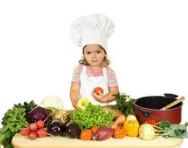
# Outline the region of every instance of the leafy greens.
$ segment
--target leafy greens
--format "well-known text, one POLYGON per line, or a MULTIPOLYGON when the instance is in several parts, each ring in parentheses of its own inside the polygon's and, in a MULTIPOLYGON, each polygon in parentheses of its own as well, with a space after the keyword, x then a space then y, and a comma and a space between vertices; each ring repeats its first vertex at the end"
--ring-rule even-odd
POLYGON ((113 113, 111 112, 106 113, 103 109, 102 106, 98 105, 94 105, 90 103, 89 103, 86 108, 87 109, 81 110, 77 110, 73 111, 71 117, 70 115, 70 120, 73 122, 77 123, 81 128, 81 129, 85 129, 90 128, 93 126, 101 126, 99 127, 106 126, 110 126, 112 125, 113 117, 113 113))

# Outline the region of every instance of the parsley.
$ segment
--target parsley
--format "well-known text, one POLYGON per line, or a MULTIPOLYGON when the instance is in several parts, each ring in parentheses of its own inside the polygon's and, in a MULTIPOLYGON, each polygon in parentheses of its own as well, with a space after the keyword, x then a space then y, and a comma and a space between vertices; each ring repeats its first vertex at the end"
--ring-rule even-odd
POLYGON ((117 109, 121 112, 126 116, 128 116, 130 114, 134 114, 134 103, 135 99, 131 98, 130 96, 125 93, 120 93, 112 95, 115 96, 116 101, 116 105, 113 106, 114 109, 117 109))
POLYGON ((37 106, 37 105, 33 100, 29 102, 20 103, 16 104, 14 104, 14 107, 21 108, 25 108, 26 116, 25 116, 27 119, 27 116, 31 110, 37 106))
POLYGON ((81 110, 77 110, 73 111, 71 116, 70 119, 72 121, 78 124, 81 128, 81 129, 85 129, 90 128, 93 126, 101 126, 99 127, 106 126, 110 126, 112 125, 113 117, 113 113, 111 112, 107 113, 103 110, 102 106, 98 105, 94 105, 90 103, 89 103, 86 108, 87 109, 81 110))
POLYGON ((25 117, 26 113, 25 112, 25 108, 21 108, 13 107, 13 108, 8 110, 5 114, 3 118, 2 124, 3 126, 0 130, 0 145, 3 145, 4 147, 5 148, 13 148, 13 145, 11 143, 13 137, 16 133, 20 132, 21 129, 28 126, 28 122, 27 122, 25 117))

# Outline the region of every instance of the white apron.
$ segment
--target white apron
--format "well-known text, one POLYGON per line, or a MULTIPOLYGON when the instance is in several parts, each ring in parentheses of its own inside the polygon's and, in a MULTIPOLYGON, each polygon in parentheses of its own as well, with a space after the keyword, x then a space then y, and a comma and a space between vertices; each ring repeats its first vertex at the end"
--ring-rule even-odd
POLYGON ((94 88, 99 87, 103 88, 104 92, 103 95, 105 95, 109 93, 108 86, 108 81, 107 72, 106 68, 101 69, 103 70, 103 76, 91 77, 88 76, 86 72, 87 68, 86 66, 83 66, 80 79, 80 98, 89 98, 92 104, 98 105, 98 104, 102 106, 110 104, 108 103, 101 103, 93 98, 93 95, 92 95, 94 88))

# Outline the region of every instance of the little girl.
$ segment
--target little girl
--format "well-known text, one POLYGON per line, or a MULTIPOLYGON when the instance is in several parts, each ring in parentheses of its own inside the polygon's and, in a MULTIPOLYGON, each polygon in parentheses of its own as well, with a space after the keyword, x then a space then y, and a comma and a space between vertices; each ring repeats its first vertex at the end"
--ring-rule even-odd
POLYGON ((93 104, 99 104, 103 106, 110 105, 108 104, 116 99, 113 95, 119 93, 116 77, 114 72, 109 66, 110 62, 107 58, 107 40, 112 33, 115 27, 111 20, 107 16, 100 14, 94 14, 79 18, 74 21, 71 26, 71 36, 73 43, 82 48, 83 52, 83 58, 79 61, 79 65, 74 69, 72 81, 70 91, 70 96, 72 104, 75 109, 80 109, 77 105, 78 100, 82 98, 89 98, 93 104), (103 92, 95 93, 94 89, 98 87, 102 88, 103 92))

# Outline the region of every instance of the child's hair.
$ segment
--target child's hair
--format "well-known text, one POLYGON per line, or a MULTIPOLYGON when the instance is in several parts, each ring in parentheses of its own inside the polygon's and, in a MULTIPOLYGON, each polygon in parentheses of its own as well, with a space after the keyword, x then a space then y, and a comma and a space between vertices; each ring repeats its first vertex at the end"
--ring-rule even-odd
MULTIPOLYGON (((106 57, 108 56, 105 56, 103 60, 102 66, 104 67, 108 67, 110 64, 110 60, 106 57)), ((80 59, 82 60, 79 60, 79 64, 81 64, 87 66, 89 65, 84 56, 80 59)), ((104 50, 105 54, 107 55, 107 54, 106 50, 102 47, 103 46, 97 45, 104 50)), ((83 56, 84 54, 84 49, 87 45, 83 47, 83 56)))

